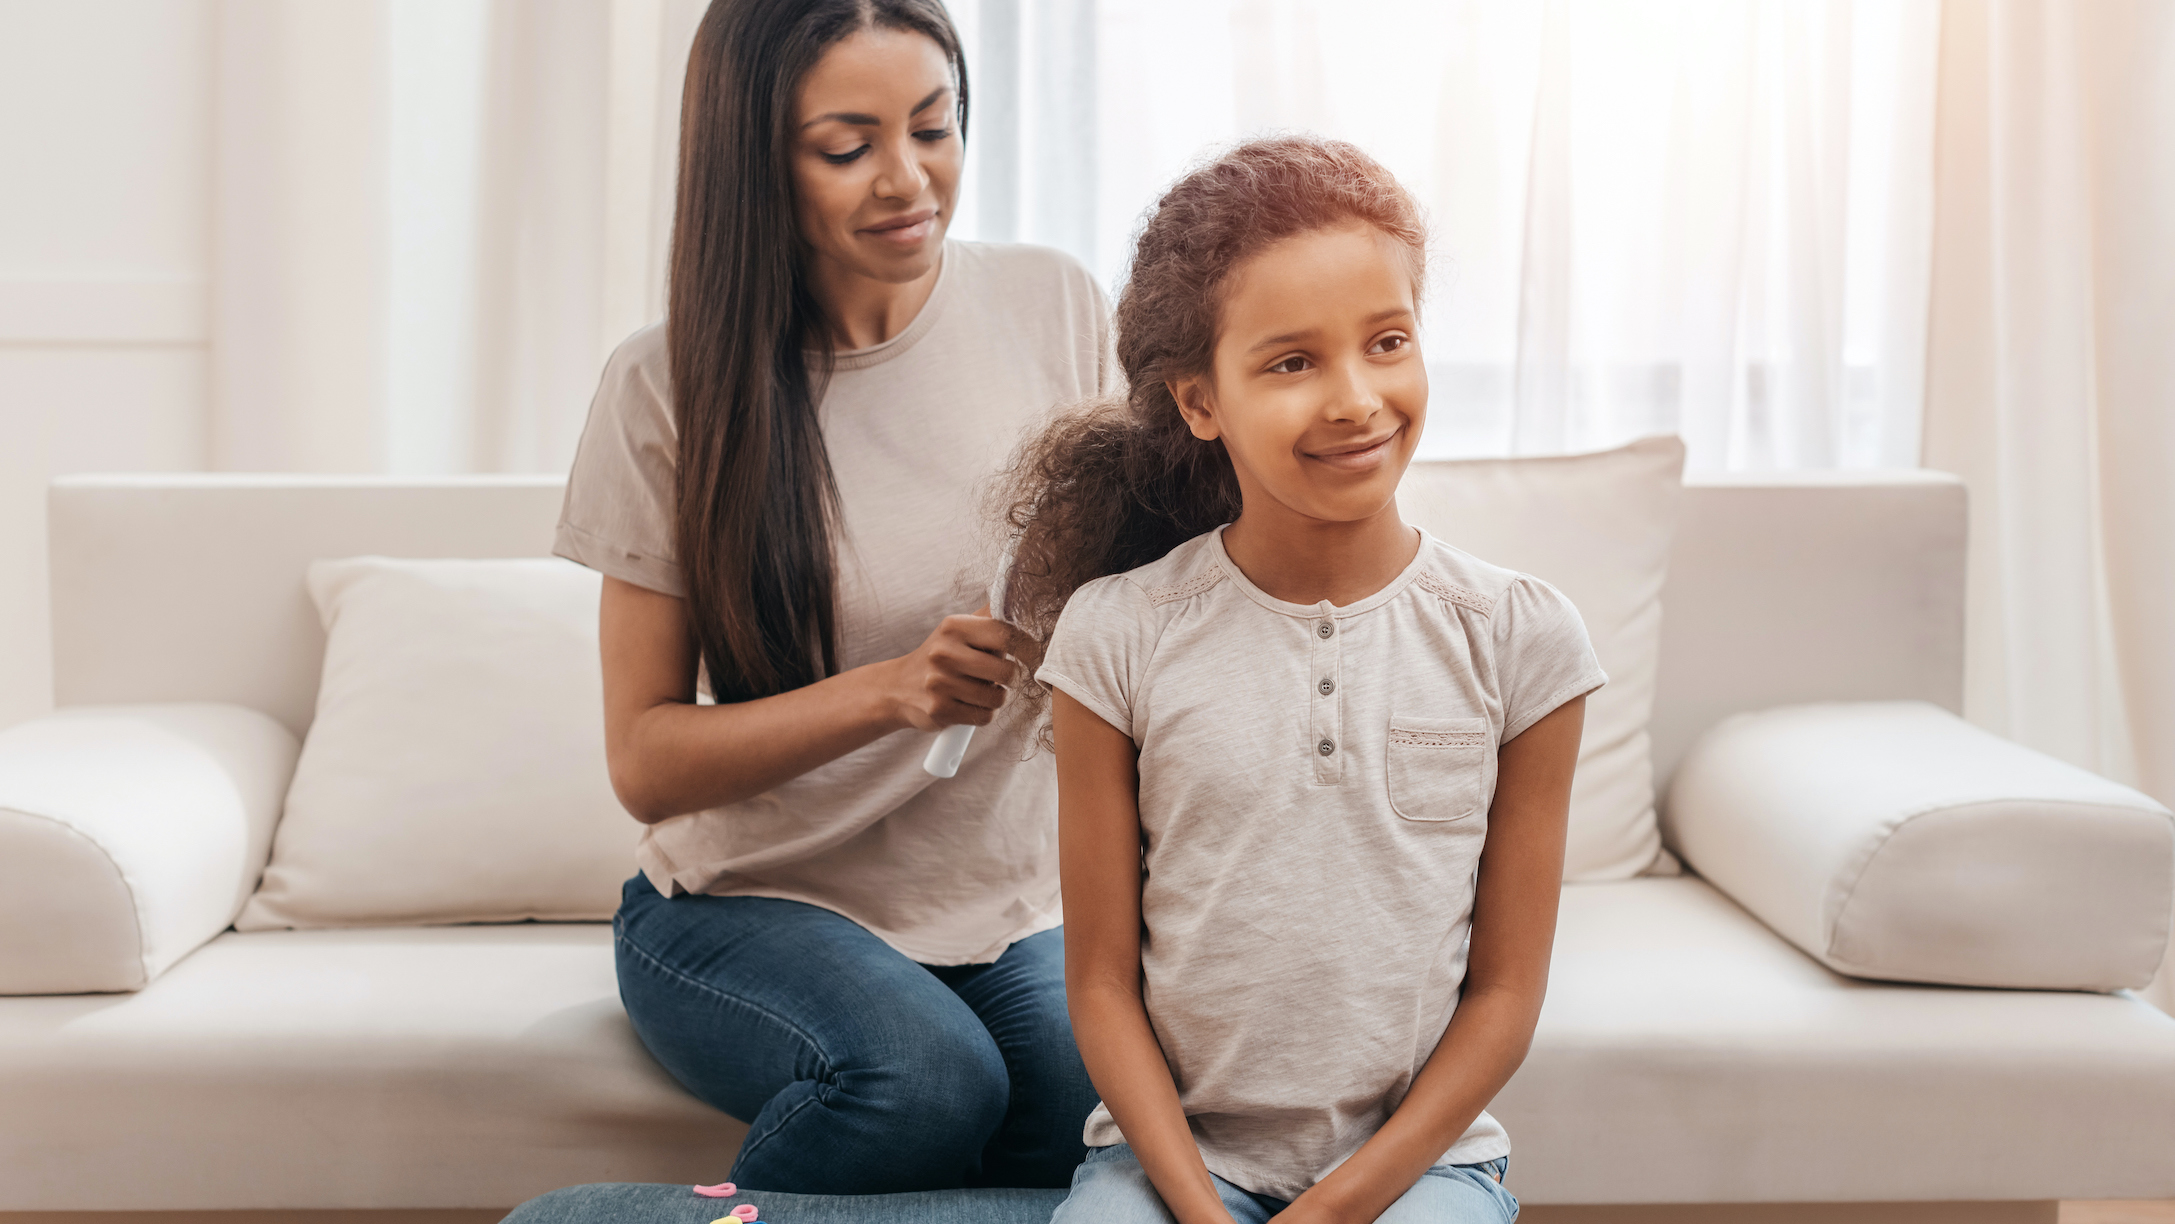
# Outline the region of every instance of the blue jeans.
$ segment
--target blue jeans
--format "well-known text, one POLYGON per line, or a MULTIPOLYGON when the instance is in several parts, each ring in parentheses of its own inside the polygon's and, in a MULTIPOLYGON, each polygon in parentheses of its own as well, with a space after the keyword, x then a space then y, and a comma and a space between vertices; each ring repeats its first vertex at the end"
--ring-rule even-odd
MULTIPOLYGON (((1510 1224, 1518 1214, 1518 1201, 1501 1185, 1507 1159, 1472 1165, 1440 1165, 1432 1168, 1377 1218, 1376 1224, 1510 1224)), ((1171 1224, 1174 1220, 1129 1147, 1123 1143, 1092 1150, 1073 1178, 1071 1191, 1049 1224, 1171 1224)), ((1264 1224, 1289 1205, 1288 1201, 1251 1193, 1211 1174, 1223 1203, 1237 1224, 1264 1224)))
POLYGON ((857 924, 821 907, 773 898, 686 896, 666 900, 639 874, 627 882, 614 926, 618 983, 627 1014, 650 1053, 694 1095, 751 1126, 729 1180, 770 1191, 814 1195, 860 1195, 977 1186, 1064 1187, 1085 1154, 1082 1125, 1098 1099, 1074 1044, 1064 996, 1062 930, 1051 930, 1013 944, 991 965, 925 966, 906 958, 857 924))

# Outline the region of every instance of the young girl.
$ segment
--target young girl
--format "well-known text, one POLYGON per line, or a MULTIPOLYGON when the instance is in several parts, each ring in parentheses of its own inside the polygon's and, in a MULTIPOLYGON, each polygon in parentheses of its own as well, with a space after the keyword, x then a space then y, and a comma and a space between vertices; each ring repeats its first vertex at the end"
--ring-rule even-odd
POLYGON ((1483 1110, 1525 1055, 1544 993, 1584 695, 1604 683, 1576 610, 1547 583, 1485 563, 1400 521, 1394 494, 1422 431, 1428 391, 1416 332, 1425 235, 1415 204, 1381 166, 1343 142, 1283 137, 1246 144, 1176 183, 1145 226, 1115 321, 1130 398, 1062 419, 1028 448, 1005 491, 1018 541, 1005 608, 1021 629, 1014 648, 1049 690, 1058 775, 1069 1004, 1081 1052, 1103 1101, 1085 1127, 1090 1151, 1054 1224, 1512 1220, 1518 1205, 1502 1187, 1508 1136, 1483 1110))

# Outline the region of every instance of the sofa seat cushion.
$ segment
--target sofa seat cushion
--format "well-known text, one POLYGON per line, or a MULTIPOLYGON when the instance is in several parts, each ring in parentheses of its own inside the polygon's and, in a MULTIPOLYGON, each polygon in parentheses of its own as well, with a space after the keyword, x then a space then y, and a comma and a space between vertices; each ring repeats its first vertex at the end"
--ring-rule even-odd
POLYGON ((506 1207, 558 1186, 589 1181, 721 1182, 746 1128, 689 1096, 645 1053, 617 1000, 609 925, 585 924, 229 933, 210 942, 139 994, 0 999, 0 1211, 289 1208, 506 1207))
POLYGON ((2120 1199, 2175 1198, 2175 1018, 2130 996, 1900 985, 1844 977, 1821 966, 1697 877, 1566 886, 1546 1007, 1529 1060, 1490 1108, 1514 1142, 1511 1185, 1526 1199, 1550 1203, 2120 1199))
MULTIPOLYGON (((744 1128, 687 1096, 645 1055, 617 1004, 608 928, 598 924, 227 934, 205 946, 137 995, 0 998, 0 1210, 437 1207, 505 1207, 557 1186, 594 1181, 722 1181, 744 1128)), ((2128 996, 1874 985, 1821 968, 1698 879, 1650 878, 1567 888, 1547 1008, 1528 1063, 1491 1108, 1512 1133, 1512 1187, 1530 1203, 2175 1197, 2175 1021, 2128 996)))

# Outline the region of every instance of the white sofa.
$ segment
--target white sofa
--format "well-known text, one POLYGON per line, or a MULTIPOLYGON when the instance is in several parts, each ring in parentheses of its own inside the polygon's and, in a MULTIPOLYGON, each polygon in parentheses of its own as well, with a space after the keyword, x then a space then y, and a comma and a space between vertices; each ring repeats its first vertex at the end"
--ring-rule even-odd
MULTIPOLYGON (((65 479, 50 496, 57 720, 82 707, 134 707, 140 736, 1 764, 0 791, 63 794, 90 776, 131 779, 132 820, 173 825, 140 861, 115 861, 110 886, 60 891, 0 870, 0 939, 17 948, 102 940, 146 965, 141 991, 0 997, 0 1211, 503 1208, 550 1188, 585 1181, 719 1180, 745 1128, 685 1095, 643 1052, 617 1002, 607 925, 554 924, 220 934, 254 878, 296 748, 286 736, 239 732, 201 702, 265 712, 298 737, 311 719, 323 639, 302 581, 309 560, 358 555, 504 557, 547 554, 561 489, 552 479, 386 480, 209 476, 65 479)), ((2053 1220, 2056 1199, 2175 1197, 2175 1021, 2128 994, 1899 985, 1841 976, 1799 948, 1809 936, 1767 895, 1769 926, 1699 875, 1567 887, 1547 1006, 1528 1062, 1493 1107, 1518 1141, 1511 1181, 1537 1220, 1604 1218, 1570 1205, 1676 1205, 1615 1213, 1639 1220, 2053 1220)), ((1954 712, 1961 702, 1965 495, 1950 477, 1910 474, 1696 483, 1686 490, 1670 575, 1652 752, 1664 784, 1700 737, 1731 714, 1813 702, 1918 702, 1954 712)), ((1677 849, 1716 878, 1758 880, 1811 860, 1825 816, 1801 772, 1878 805, 1884 781, 1828 746, 1817 759, 1726 775, 1703 790, 1749 807, 1742 830, 1704 813, 1664 812, 1677 849)))

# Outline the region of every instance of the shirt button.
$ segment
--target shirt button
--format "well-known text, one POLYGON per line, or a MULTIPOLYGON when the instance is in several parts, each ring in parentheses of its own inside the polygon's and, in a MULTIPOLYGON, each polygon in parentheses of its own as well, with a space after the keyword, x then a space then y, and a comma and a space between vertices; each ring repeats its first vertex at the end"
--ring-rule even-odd
POLYGON ((1325 739, 1318 744, 1318 752, 1325 757, 1332 755, 1335 750, 1335 745, 1331 740, 1325 739))
POLYGON ((1318 688, 1319 692, 1324 696, 1330 695, 1334 692, 1335 686, 1332 679, 1325 677, 1319 682, 1318 688))
POLYGON ((1319 622, 1316 630, 1319 637, 1323 639, 1329 639, 1333 634, 1334 630, 1333 623, 1326 619, 1319 622))

